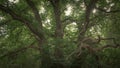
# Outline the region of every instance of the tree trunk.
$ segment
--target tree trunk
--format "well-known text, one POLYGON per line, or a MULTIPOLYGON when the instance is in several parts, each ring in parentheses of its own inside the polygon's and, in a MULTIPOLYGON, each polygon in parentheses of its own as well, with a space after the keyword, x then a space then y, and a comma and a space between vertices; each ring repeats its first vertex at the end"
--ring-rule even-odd
POLYGON ((63 62, 63 53, 62 49, 61 45, 62 47, 62 42, 61 42, 63 38, 63 31, 61 19, 60 16, 61 18, 61 13, 60 0, 50 0, 51 4, 52 5, 54 10, 53 9, 54 13, 54 18, 56 23, 55 32, 55 40, 58 42, 55 43, 55 47, 54 51, 56 52, 54 52, 55 60, 53 62, 53 67, 51 68, 64 68, 64 65, 62 64, 63 62), (56 43, 57 43, 57 44, 56 45, 56 43))
POLYGON ((39 40, 40 53, 40 61, 41 65, 40 63, 40 68, 51 68, 51 61, 50 54, 48 46, 48 44, 46 44, 46 40, 44 39, 40 41, 39 40))

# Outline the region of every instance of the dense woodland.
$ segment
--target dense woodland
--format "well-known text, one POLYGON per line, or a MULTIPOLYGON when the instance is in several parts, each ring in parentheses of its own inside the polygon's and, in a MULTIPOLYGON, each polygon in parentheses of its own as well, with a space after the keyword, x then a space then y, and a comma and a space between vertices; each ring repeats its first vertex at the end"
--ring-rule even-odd
POLYGON ((0 68, 120 68, 120 0, 0 0, 0 68))

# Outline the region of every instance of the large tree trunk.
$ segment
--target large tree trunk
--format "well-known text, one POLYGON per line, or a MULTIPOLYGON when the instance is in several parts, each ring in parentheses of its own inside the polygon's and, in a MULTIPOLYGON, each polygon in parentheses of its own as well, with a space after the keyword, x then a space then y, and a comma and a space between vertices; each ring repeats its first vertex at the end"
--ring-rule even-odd
POLYGON ((40 54, 40 68, 51 68, 51 59, 48 45, 46 40, 44 39, 40 39, 42 40, 39 40, 40 54))
POLYGON ((60 8, 61 10, 60 5, 60 0, 50 0, 51 4, 52 5, 54 10, 53 9, 54 13, 54 18, 56 23, 55 32, 55 40, 58 42, 55 43, 55 47, 54 51, 56 52, 54 52, 55 60, 53 62, 53 67, 51 68, 64 68, 64 65, 62 64, 63 60, 62 62, 63 58, 62 46, 61 48, 62 45, 62 42, 61 42, 63 38, 63 31, 61 19, 60 16, 61 18, 61 13, 60 8))

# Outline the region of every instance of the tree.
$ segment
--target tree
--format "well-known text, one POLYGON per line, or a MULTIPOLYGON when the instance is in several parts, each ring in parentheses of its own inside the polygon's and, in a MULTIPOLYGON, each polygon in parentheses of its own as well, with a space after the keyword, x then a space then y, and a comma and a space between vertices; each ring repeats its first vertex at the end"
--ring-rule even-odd
MULTIPOLYGON (((71 0, 73 1, 67 0, 17 0, 5 0, 0 2, 0 13, 1 18, 0 21, 3 23, 0 23, 0 27, 3 28, 1 32, 0 36, 4 36, 2 41, 8 41, 11 42, 11 40, 14 40, 15 45, 17 45, 18 49, 15 50, 16 51, 9 52, 4 55, 2 55, 3 59, 6 56, 20 52, 30 48, 34 48, 35 50, 39 51, 40 55, 40 63, 39 61, 40 68, 54 68, 52 67, 59 68, 64 68, 69 66, 72 68, 72 67, 76 68, 80 68, 86 66, 82 63, 85 63, 85 59, 89 57, 89 52, 91 56, 93 56, 97 63, 96 66, 99 68, 101 68, 101 64, 99 58, 98 52, 101 51, 106 48, 111 47, 115 47, 115 48, 119 47, 119 43, 117 42, 116 44, 116 39, 111 37, 107 36, 107 31, 103 29, 108 29, 109 27, 107 28, 106 25, 110 25, 109 23, 105 22, 107 20, 111 22, 110 17, 111 15, 118 14, 120 10, 118 10, 120 7, 117 5, 119 5, 118 1, 114 1, 110 0, 111 1, 97 0, 71 0), (113 40, 113 43, 112 43, 108 45, 108 44, 104 42, 106 40, 113 40), (29 46, 21 47, 20 46, 20 50, 19 47, 22 42, 22 45, 26 45, 30 44, 29 46), (66 64, 64 63, 68 61, 72 64, 64 65, 66 64), (110 37, 108 38, 104 38, 100 36, 110 37), (72 58, 71 60, 66 60, 66 58, 68 59, 72 58), (103 46, 99 46, 101 43, 102 45, 103 46), (100 40, 104 40, 103 42, 100 40), (5 37, 8 39, 6 40, 5 37), (13 34, 18 34, 16 35, 13 34), (97 38, 94 37, 99 37, 97 38), (69 50, 70 47, 70 52, 69 50)), ((12 45, 13 43, 9 44, 6 45, 12 45)), ((0 43, 1 44, 6 44, 4 43, 0 43)))

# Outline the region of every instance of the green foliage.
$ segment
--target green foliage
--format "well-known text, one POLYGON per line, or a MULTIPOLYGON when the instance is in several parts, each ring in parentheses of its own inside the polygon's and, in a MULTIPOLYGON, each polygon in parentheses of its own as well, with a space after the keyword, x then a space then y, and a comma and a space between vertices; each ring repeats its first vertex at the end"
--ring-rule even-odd
MULTIPOLYGON (((15 20, 15 18, 8 14, 0 10, 0 68, 38 68, 43 65, 42 63, 43 61, 45 65, 44 67, 50 68, 46 66, 48 63, 51 67, 54 63, 55 64, 59 63, 66 66, 66 68, 98 68, 98 66, 101 66, 101 68, 119 68, 120 66, 120 48, 108 48, 104 49, 99 52, 91 53, 87 48, 82 51, 81 55, 76 57, 76 53, 72 54, 74 52, 79 49, 78 43, 82 41, 78 41, 78 37, 80 32, 85 24, 84 24, 86 19, 85 16, 85 11, 86 7, 84 1, 85 1, 87 5, 89 4, 91 0, 60 0, 60 13, 61 11, 60 21, 62 24, 62 29, 64 34, 63 37, 64 38, 56 37, 55 31, 56 29, 56 20, 54 16, 54 10, 53 6, 50 2, 50 0, 32 0, 38 10, 39 14, 40 14, 41 22, 36 19, 32 9, 31 8, 26 2, 25 0, 20 0, 16 3, 13 3, 7 0, 1 0, 0 3, 0 9, 2 4, 6 7, 11 9, 16 14, 21 16, 21 18, 30 22, 26 23, 22 22, 18 20, 15 20), (60 47, 63 54, 63 57, 59 59, 56 59, 55 54, 57 48, 60 49, 60 47), (45 36, 45 40, 44 41, 43 38, 41 43, 41 38, 39 38, 40 34, 41 33, 45 36), (19 51, 21 52, 16 53, 18 49, 29 47, 24 50, 19 51), (40 23, 42 22, 43 29, 40 29, 40 23), (99 56, 99 60, 95 58, 97 57, 95 56, 99 56), (31 29, 28 24, 31 24, 29 25, 33 27, 31 29), (34 41, 36 42, 30 46, 34 41), (42 43, 44 44, 42 45, 38 45, 42 43)), ((119 12, 113 13, 107 13, 100 11, 96 8, 93 9, 97 10, 95 12, 91 12, 90 19, 90 25, 87 30, 83 37, 85 36, 88 37, 97 38, 98 35, 105 38, 114 38, 116 39, 116 43, 120 45, 120 14, 119 12)), ((119 4, 120 6, 119 0, 99 0, 99 1, 96 5, 101 8, 102 8, 107 11, 112 11, 117 10, 120 8, 119 4), (109 5, 114 4, 113 7, 109 5)), ((107 44, 113 45, 116 44, 110 41, 103 40, 94 47, 101 47, 107 44)), ((89 46, 91 46, 91 47, 95 44, 89 46)), ((55 67, 59 67, 59 64, 58 66, 55 67)))

